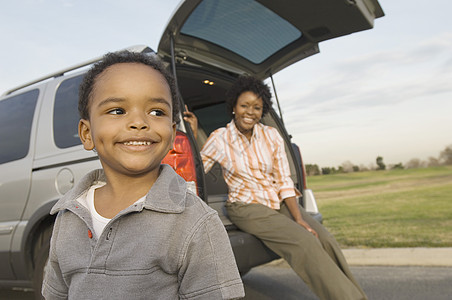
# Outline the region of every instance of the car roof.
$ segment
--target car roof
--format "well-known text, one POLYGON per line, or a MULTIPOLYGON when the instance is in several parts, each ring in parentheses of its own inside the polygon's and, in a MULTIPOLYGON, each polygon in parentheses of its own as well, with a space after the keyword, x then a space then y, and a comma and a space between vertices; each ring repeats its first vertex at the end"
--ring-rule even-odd
POLYGON ((159 55, 169 60, 173 49, 178 62, 193 61, 210 64, 235 73, 245 73, 263 79, 300 60, 319 52, 318 43, 337 37, 372 28, 375 19, 385 15, 377 0, 320 0, 310 1, 288 0, 280 1, 264 0, 188 0, 181 2, 165 29, 158 47, 159 55))

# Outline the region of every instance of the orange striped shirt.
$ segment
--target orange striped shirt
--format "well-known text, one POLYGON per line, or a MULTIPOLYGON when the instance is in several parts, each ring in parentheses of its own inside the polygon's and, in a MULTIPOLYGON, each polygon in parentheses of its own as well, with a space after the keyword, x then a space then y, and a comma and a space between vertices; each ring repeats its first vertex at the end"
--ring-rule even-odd
POLYGON ((290 176, 290 170, 284 146, 283 138, 275 128, 258 123, 253 127, 253 134, 250 142, 236 127, 233 120, 227 126, 217 129, 210 135, 201 152, 204 167, 206 174, 216 161, 222 166, 224 178, 228 186, 228 201, 232 202, 239 201, 246 203, 259 203, 274 209, 280 209, 280 202, 289 197, 296 196, 294 184, 290 176))

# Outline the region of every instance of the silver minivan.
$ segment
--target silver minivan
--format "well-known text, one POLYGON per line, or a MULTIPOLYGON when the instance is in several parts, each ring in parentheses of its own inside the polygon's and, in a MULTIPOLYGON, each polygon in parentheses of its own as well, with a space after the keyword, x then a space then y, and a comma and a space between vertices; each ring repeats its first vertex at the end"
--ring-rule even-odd
MULTIPOLYGON (((215 129, 230 121, 225 108, 225 92, 239 75, 246 74, 265 79, 293 63, 319 52, 318 42, 372 28, 374 20, 384 15, 377 0, 286 0, 282 1, 260 0, 189 0, 181 2, 165 29, 156 53, 146 46, 137 46, 129 49, 160 56, 174 73, 184 104, 197 115, 199 122, 199 136, 205 138, 215 129)), ((77 135, 78 113, 78 87, 88 66, 100 59, 93 60, 71 67, 5 92, 0 101, 0 287, 38 288, 42 280, 42 270, 48 256, 49 243, 54 217, 48 214, 56 201, 90 170, 101 167, 96 154, 84 150, 77 135)), ((223 207, 228 192, 219 166, 215 166, 208 174, 204 174, 198 146, 194 140, 190 127, 182 122, 179 126, 174 148, 163 161, 170 164, 210 206, 217 210, 228 232, 240 272, 244 274, 253 267, 270 261, 278 257, 254 237, 239 230, 229 221, 223 207)), ((272 110, 262 122, 278 129, 285 141, 293 180, 302 194, 300 202, 317 220, 322 221, 313 194, 306 186, 306 177, 300 153, 284 126, 280 113, 272 110)))

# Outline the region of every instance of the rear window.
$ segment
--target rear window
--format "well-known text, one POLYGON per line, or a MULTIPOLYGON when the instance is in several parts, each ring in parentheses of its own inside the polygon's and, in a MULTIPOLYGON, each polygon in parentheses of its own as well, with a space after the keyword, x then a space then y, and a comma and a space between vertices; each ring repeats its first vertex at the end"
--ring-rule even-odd
POLYGON ((205 40, 227 49, 239 55, 256 64, 261 63, 275 53, 289 44, 300 38, 302 34, 298 29, 275 13, 254 0, 204 0, 199 4, 186 21, 181 29, 181 33, 205 40))
POLYGON ((0 140, 2 141, 2 145, 0 148, 0 164, 20 159, 26 157, 29 151, 32 123, 37 101, 39 94, 39 90, 34 90, 0 101, 0 140))
POLYGON ((53 121, 54 137, 55 144, 60 148, 66 148, 81 144, 78 134, 78 125, 80 118, 78 112, 78 94, 79 86, 84 76, 82 75, 65 80, 61 83, 56 93, 54 107, 53 121))

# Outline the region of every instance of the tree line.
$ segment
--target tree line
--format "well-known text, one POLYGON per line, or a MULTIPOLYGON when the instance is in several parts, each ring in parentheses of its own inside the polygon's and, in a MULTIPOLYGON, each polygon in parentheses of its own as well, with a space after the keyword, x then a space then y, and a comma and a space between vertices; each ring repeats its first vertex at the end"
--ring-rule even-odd
POLYGON ((324 175, 355 172, 375 170, 398 169, 407 169, 427 167, 432 167, 444 165, 452 165, 452 145, 448 145, 443 151, 441 151, 438 157, 429 157, 427 161, 424 161, 417 158, 414 158, 408 161, 405 165, 400 162, 400 163, 389 165, 387 166, 384 162, 383 157, 379 156, 376 158, 375 165, 373 164, 366 166, 362 164, 358 166, 349 161, 346 161, 341 165, 337 167, 324 167, 320 168, 317 164, 306 164, 305 166, 306 172, 308 176, 324 175))

